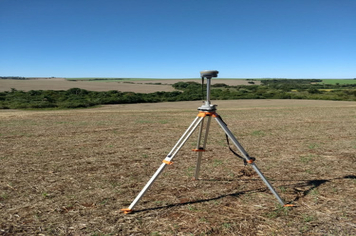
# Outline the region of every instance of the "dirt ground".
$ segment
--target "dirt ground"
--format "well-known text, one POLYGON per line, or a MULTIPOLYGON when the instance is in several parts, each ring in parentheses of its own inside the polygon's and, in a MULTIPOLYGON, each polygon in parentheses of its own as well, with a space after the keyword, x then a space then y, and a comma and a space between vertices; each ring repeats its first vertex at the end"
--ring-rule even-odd
MULTIPOLYGON (((37 78, 39 79, 21 80, 0 79, 0 92, 5 91, 9 91, 13 88, 20 90, 26 91, 35 90, 67 90, 71 88, 79 88, 88 90, 93 91, 102 91, 117 90, 122 92, 126 92, 149 93, 160 91, 176 91, 171 85, 177 82, 182 81, 194 81, 200 83, 201 80, 186 79, 182 80, 177 79, 143 80, 121 81, 120 82, 114 81, 69 81, 65 79, 61 78, 49 78, 51 79, 37 78), (161 85, 157 85, 153 83, 161 83, 161 85)), ((240 84, 248 85, 248 80, 224 79, 217 79, 213 80, 212 84, 217 83, 224 83, 230 85, 242 85, 240 84)), ((257 80, 255 84, 259 83, 257 80)))
POLYGON ((188 140, 173 160, 173 165, 168 165, 163 172, 137 205, 132 214, 123 214, 121 209, 128 207, 196 116, 200 102, 115 105, 90 109, 43 111, 0 110, 0 235, 356 235, 356 102, 313 101, 297 100, 238 100, 234 101, 216 101, 219 113, 249 155, 256 158, 256 164, 284 200, 296 207, 282 207, 253 170, 230 152, 221 128, 212 119, 206 151, 203 156, 199 180, 193 180, 197 153, 192 151, 196 146, 197 132, 188 140))

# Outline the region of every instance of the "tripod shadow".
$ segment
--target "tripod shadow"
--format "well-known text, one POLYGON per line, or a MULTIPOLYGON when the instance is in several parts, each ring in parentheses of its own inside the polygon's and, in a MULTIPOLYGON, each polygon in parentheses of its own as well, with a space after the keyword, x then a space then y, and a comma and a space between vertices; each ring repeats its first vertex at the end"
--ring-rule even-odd
MULTIPOLYGON (((291 187, 297 191, 298 196, 291 202, 296 202, 302 198, 308 195, 312 190, 316 189, 322 185, 326 183, 331 182, 334 180, 343 179, 356 179, 356 175, 348 175, 336 178, 328 179, 324 179, 302 180, 274 180, 277 181, 303 181, 305 182, 295 184, 283 185, 277 187, 291 187), (298 188, 307 188, 304 190, 298 190, 298 188)), ((182 206, 194 204, 207 202, 219 200, 228 197, 232 196, 233 197, 237 197, 248 193, 257 192, 264 192, 268 191, 268 187, 254 189, 243 191, 241 191, 229 194, 224 194, 216 197, 197 200, 184 202, 180 203, 171 204, 163 206, 148 208, 140 210, 135 210, 134 213, 143 212, 154 210, 165 209, 182 206)), ((231 181, 260 181, 260 179, 253 179, 233 180, 229 179, 217 180, 219 179, 205 180, 203 179, 202 181, 231 181)))
POLYGON ((293 201, 295 202, 302 198, 306 196, 311 192, 316 189, 323 184, 330 182, 334 181, 332 180, 345 179, 356 179, 356 176, 354 175, 346 175, 346 176, 330 179, 321 179, 309 180, 304 183, 302 183, 291 185, 285 185, 285 187, 293 187, 296 192, 299 193, 293 201), (308 189, 304 190, 299 190, 298 187, 301 188, 305 187, 308 189))
POLYGON ((168 209, 173 207, 177 207, 187 205, 201 203, 206 202, 213 201, 225 198, 230 196, 237 197, 244 194, 252 192, 263 192, 267 190, 267 188, 258 188, 260 189, 255 189, 237 192, 235 193, 221 195, 213 198, 202 199, 198 200, 190 201, 179 203, 162 206, 150 208, 140 210, 136 210, 133 212, 142 212, 154 210, 163 209, 168 209))

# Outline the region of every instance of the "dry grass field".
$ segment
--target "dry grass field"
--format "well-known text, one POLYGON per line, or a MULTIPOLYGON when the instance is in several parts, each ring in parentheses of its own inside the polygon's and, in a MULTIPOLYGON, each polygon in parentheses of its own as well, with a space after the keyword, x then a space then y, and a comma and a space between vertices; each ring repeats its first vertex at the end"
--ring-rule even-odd
MULTIPOLYGON (((201 79, 156 79, 152 80, 145 80, 139 81, 141 80, 133 81, 133 82, 137 84, 143 84, 141 83, 148 84, 159 83, 172 85, 172 84, 183 81, 186 82, 194 82, 201 83, 201 79)), ((249 85, 248 80, 244 79, 226 79, 214 78, 211 83, 213 84, 216 83, 223 83, 231 86, 244 85, 249 85)), ((261 82, 259 81, 255 81, 253 82, 257 85, 261 84, 261 82)))
POLYGON ((200 180, 192 181, 195 165, 196 154, 190 150, 196 146, 197 133, 191 137, 173 160, 174 164, 167 167, 136 207, 134 214, 123 214, 120 209, 127 208, 195 117, 200 102, 116 105, 90 109, 45 111, 0 110, 0 235, 356 235, 356 102, 311 101, 299 100, 237 100, 233 101, 217 101, 219 113, 240 142, 251 156, 256 158, 257 165, 286 202, 296 204, 291 208, 280 207, 274 197, 250 167, 244 167, 242 162, 229 151, 222 130, 212 121, 207 148, 203 155, 200 180))
MULTIPOLYGON (((20 80, 0 79, 0 92, 9 91, 14 88, 18 90, 28 91, 33 90, 67 90, 74 87, 88 90, 93 91, 102 91, 117 90, 123 92, 151 93, 159 91, 176 91, 171 85, 177 82, 184 81, 194 81, 199 83, 202 81, 198 79, 186 79, 182 80, 176 79, 143 80, 121 81, 101 81, 103 80, 95 81, 79 81, 71 81, 61 78, 51 78, 47 79, 41 78, 36 79, 20 80), (161 85, 157 85, 154 83, 161 83, 161 85)), ((224 83, 230 85, 248 85, 248 80, 230 79, 217 79, 212 82, 215 83, 224 83)), ((257 81, 254 83, 258 84, 261 82, 257 81)))
POLYGON ((129 83, 109 81, 69 81, 65 79, 58 78, 54 79, 41 79, 19 80, 0 79, 0 91, 9 91, 13 88, 20 90, 26 91, 35 90, 67 90, 71 88, 79 88, 88 90, 93 91, 103 91, 116 90, 124 92, 150 93, 160 91, 174 91, 174 88, 170 85, 156 85, 138 84, 138 82, 129 83))

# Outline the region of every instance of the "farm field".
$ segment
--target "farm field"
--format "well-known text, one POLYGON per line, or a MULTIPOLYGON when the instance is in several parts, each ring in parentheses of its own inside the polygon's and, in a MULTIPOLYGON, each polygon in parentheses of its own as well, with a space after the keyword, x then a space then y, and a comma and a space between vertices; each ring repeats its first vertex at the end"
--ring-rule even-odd
MULTIPOLYGON (((104 91, 117 90, 123 92, 150 93, 161 91, 176 91, 171 85, 177 82, 184 81, 194 81, 200 83, 201 79, 156 79, 152 80, 146 79, 135 79, 124 81, 115 81, 105 80, 89 81, 85 79, 73 81, 74 80, 67 80, 63 78, 52 78, 48 79, 42 78, 36 79, 22 80, 0 79, 0 92, 5 91, 11 91, 12 88, 25 91, 36 90, 67 90, 73 88, 79 88, 94 91, 104 91), (159 85, 155 84, 157 83, 162 83, 159 85)), ((230 85, 248 85, 248 80, 230 79, 217 79, 212 82, 215 83, 224 83, 230 85)), ((259 81, 255 81, 256 85, 260 83, 259 81)))
POLYGON ((67 90, 73 88, 79 88, 88 90, 93 91, 104 91, 117 90, 125 92, 150 93, 160 91, 174 91, 174 88, 170 85, 157 85, 137 84, 133 84, 121 82, 107 81, 71 81, 61 78, 57 78, 53 79, 41 79, 19 80, 0 79, 0 91, 9 91, 13 88, 20 90, 26 91, 35 90, 67 90))
POLYGON ((323 82, 321 83, 328 84, 334 84, 332 85, 338 84, 342 85, 347 84, 356 84, 356 79, 323 79, 323 82))
POLYGON ((197 153, 190 151, 196 147, 197 132, 196 131, 173 160, 174 164, 168 166, 135 208, 135 213, 123 215, 121 208, 127 208, 195 117, 201 103, 197 101, 147 104, 113 105, 90 109, 43 111, 0 110, 0 235, 356 235, 356 102, 299 100, 225 100, 212 102, 218 104, 218 112, 249 154, 256 159, 256 164, 286 202, 294 204, 292 208, 282 208, 254 171, 229 151, 224 134, 215 121, 212 121, 206 150, 203 154, 200 180, 192 181, 197 153))

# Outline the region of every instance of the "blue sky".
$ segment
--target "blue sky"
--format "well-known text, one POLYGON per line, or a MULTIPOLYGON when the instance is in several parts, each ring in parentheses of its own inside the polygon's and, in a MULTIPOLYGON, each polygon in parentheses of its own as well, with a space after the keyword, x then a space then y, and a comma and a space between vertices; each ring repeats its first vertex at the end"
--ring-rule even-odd
POLYGON ((152 78, 198 78, 200 70, 215 69, 220 71, 219 77, 224 78, 356 78, 356 0, 350 0, 57 0, 0 0, 0 76, 59 77, 107 77, 152 78))

